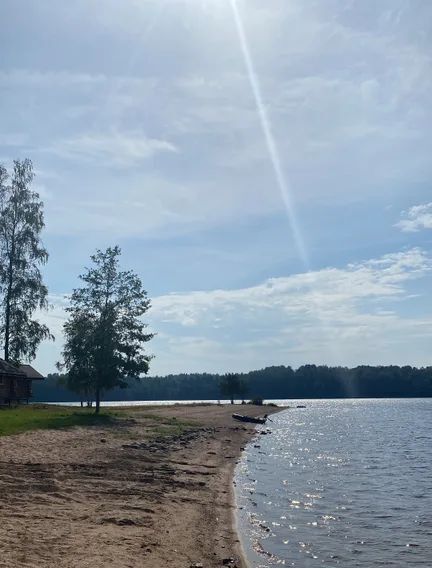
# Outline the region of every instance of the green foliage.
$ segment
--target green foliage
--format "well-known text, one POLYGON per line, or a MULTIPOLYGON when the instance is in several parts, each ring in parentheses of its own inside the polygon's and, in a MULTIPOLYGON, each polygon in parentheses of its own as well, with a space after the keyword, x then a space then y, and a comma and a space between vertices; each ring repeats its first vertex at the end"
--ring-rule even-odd
POLYGON ((78 411, 72 408, 49 406, 32 406, 19 407, 12 409, 0 409, 0 436, 22 433, 26 431, 41 429, 59 429, 77 426, 111 425, 115 423, 117 418, 112 414, 102 414, 96 415, 86 410, 82 410, 78 411))
POLYGON ((63 362, 58 367, 67 370, 66 385, 86 398, 92 392, 96 402, 96 412, 99 412, 100 394, 116 387, 127 388, 129 377, 138 378, 148 372, 151 356, 144 353, 142 346, 154 336, 146 331, 142 317, 150 307, 150 302, 138 276, 131 271, 119 271, 120 247, 115 247, 102 251, 98 250, 91 258, 94 265, 79 277, 85 285, 73 291, 68 309, 70 319, 64 324, 65 342, 63 353, 63 362))
POLYGON ((234 399, 236 395, 237 395, 243 399, 247 392, 247 385, 245 381, 237 374, 233 373, 227 373, 221 377, 220 382, 220 391, 222 396, 230 398, 231 404, 234 404, 234 399))
POLYGON ((32 318, 34 311, 47 308, 47 289, 43 282, 40 267, 47 262, 48 253, 41 243, 40 236, 44 227, 43 204, 38 194, 30 189, 34 177, 32 162, 28 159, 21 161, 15 160, 11 178, 4 166, 0 166, 0 333, 4 348, 4 360, 15 362, 34 359, 39 343, 45 339, 53 339, 47 326, 32 318))
MULTIPOLYGON (((132 427, 137 423, 145 427, 145 437, 148 439, 178 436, 187 431, 197 427, 197 423, 189 421, 180 420, 174 417, 168 417, 151 413, 149 408, 144 409, 138 407, 107 410, 99 414, 95 414, 88 409, 80 409, 57 406, 39 405, 32 405, 9 409, 0 409, 0 436, 13 435, 28 431, 47 429, 63 429, 75 427, 113 427, 110 435, 131 439, 137 436, 132 427)), ((138 439, 142 440, 143 436, 142 428, 138 434, 138 439)))
MULTIPOLYGON (((239 375, 247 385, 250 399, 259 395, 268 400, 274 399, 376 397, 432 397, 432 367, 418 368, 407 366, 402 367, 394 366, 361 366, 353 368, 307 365, 294 370, 290 367, 275 366, 239 375)), ((218 400, 221 396, 220 384, 222 377, 216 374, 192 373, 175 375, 148 377, 145 381, 134 383, 127 390, 116 388, 110 394, 111 400, 218 400)), ((58 383, 58 375, 51 375, 44 381, 34 381, 33 388, 35 399, 41 401, 64 401, 81 400, 72 393, 61 389, 58 383)))

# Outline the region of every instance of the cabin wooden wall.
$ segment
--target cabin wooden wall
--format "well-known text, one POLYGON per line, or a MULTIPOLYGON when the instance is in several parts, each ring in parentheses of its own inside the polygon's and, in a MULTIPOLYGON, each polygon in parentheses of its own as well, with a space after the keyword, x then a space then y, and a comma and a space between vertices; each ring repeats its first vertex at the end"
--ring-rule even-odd
POLYGON ((13 379, 5 377, 0 377, 0 403, 6 403, 10 401, 23 400, 29 399, 32 395, 31 380, 26 378, 15 378, 13 379))
POLYGON ((17 399, 26 399, 30 398, 31 394, 31 380, 27 379, 14 379, 14 387, 15 395, 17 399))
POLYGON ((9 379, 0 377, 0 403, 5 401, 8 397, 10 392, 10 386, 9 379))

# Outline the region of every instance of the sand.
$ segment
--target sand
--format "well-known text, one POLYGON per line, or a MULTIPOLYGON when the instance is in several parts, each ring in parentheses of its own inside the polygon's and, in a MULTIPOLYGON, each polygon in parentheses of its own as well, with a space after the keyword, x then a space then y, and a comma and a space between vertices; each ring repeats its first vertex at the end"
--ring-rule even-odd
MULTIPOLYGON (((117 567, 188 568, 192 566, 213 567, 228 566, 246 568, 234 526, 233 471, 241 450, 254 433, 253 425, 238 423, 230 415, 241 407, 213 406, 183 406, 148 409, 132 412, 133 418, 120 426, 37 431, 0 438, 0 567, 52 567, 117 567), (174 436, 149 440, 148 432, 158 418, 168 416, 190 421, 187 430, 174 436)), ((269 412, 268 408, 247 406, 247 413, 256 416, 269 412)))

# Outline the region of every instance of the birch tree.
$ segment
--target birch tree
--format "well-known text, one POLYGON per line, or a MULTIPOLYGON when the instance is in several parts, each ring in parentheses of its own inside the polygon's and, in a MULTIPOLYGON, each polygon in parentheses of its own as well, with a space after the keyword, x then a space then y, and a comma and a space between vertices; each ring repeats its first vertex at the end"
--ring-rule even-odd
POLYGON ((143 322, 142 317, 150 307, 150 301, 139 277, 131 271, 121 271, 119 267, 120 248, 116 246, 103 251, 99 250, 91 258, 93 265, 80 276, 83 286, 74 290, 67 310, 69 317, 64 326, 65 342, 63 353, 63 361, 60 365, 68 374, 69 387, 93 392, 98 414, 102 394, 115 387, 127 387, 129 378, 139 378, 149 370, 149 363, 152 357, 144 352, 144 344, 152 338, 153 334, 146 331, 147 325, 143 322))
POLYGON ((45 339, 53 339, 48 327, 32 317, 36 311, 48 308, 47 298, 48 290, 42 279, 41 268, 48 260, 48 254, 40 239, 44 224, 43 204, 37 192, 31 190, 31 186, 34 176, 32 162, 28 159, 14 161, 12 176, 9 176, 5 167, 0 166, 0 335, 3 346, 5 360, 17 363, 34 358, 40 342, 45 339))

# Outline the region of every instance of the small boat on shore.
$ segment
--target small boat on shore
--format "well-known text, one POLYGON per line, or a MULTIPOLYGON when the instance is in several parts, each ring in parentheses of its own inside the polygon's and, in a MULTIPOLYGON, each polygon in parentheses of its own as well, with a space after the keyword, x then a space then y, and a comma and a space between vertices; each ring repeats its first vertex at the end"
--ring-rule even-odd
POLYGON ((267 419, 267 417, 261 418, 257 418, 245 415, 241 415, 235 413, 232 415, 233 419, 243 422, 246 422, 258 424, 265 424, 267 419))

